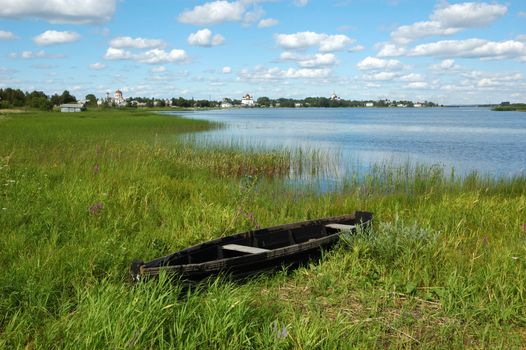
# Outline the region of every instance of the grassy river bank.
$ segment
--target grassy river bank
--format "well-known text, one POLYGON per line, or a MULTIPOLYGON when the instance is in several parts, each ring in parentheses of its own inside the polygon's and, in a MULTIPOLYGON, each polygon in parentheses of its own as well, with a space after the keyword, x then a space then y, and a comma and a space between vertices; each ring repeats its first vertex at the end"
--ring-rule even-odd
POLYGON ((360 182, 350 181, 339 191, 321 194, 313 190, 287 187, 281 180, 308 154, 283 150, 270 152, 244 151, 234 148, 204 147, 179 139, 178 135, 219 127, 211 123, 152 114, 139 111, 111 111, 64 114, 37 112, 6 114, 0 115, 0 348, 52 349, 57 348, 92 349, 217 349, 408 348, 520 348, 526 341, 526 178, 490 179, 473 174, 463 179, 445 176, 439 168, 377 166, 360 182), (126 272, 133 258, 151 259, 202 241, 248 229, 352 212, 357 209, 375 212, 374 234, 350 238, 318 263, 292 272, 260 277, 241 284, 219 279, 189 293, 163 279, 131 286, 126 272))

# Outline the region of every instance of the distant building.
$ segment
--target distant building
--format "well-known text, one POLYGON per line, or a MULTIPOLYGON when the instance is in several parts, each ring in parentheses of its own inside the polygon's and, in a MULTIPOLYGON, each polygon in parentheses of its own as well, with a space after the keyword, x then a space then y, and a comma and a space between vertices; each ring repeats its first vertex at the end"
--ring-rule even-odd
POLYGON ((295 105, 295 108, 300 108, 304 106, 300 103, 295 103, 294 107, 295 105))
POLYGON ((416 108, 420 108, 424 106, 420 103, 414 103, 414 105, 412 105, 416 108))
POLYGON ((116 90, 114 96, 113 103, 118 107, 125 106, 126 102, 124 98, 123 97, 122 91, 118 90, 116 90))
POLYGON ((337 96, 334 90, 331 96, 330 95, 330 100, 335 101, 341 100, 339 99, 341 98, 337 96))
POLYGON ((366 102, 365 107, 374 107, 374 103, 372 102, 366 102))
POLYGON ((231 102, 225 98, 221 103, 220 107, 223 108, 232 108, 233 106, 231 102))
POLYGON ((60 111, 63 112, 81 112, 86 110, 85 104, 79 103, 70 103, 68 104, 64 104, 60 105, 60 111))
POLYGON ((242 98, 241 102, 241 106, 244 107, 254 107, 255 105, 253 98, 248 94, 247 94, 242 98))

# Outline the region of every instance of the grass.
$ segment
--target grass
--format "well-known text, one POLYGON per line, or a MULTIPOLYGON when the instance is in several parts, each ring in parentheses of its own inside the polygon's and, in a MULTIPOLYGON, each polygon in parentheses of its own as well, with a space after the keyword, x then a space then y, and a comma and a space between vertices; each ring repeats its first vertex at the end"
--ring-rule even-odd
POLYGON ((502 105, 496 106, 498 107, 493 108, 493 110, 498 111, 526 111, 526 104, 522 103, 515 103, 517 104, 502 105))
POLYGON ((219 127, 212 123, 129 111, 108 111, 77 114, 43 113, 6 113, 0 122, 0 348, 46 349, 51 348, 98 348, 139 349, 152 348, 217 349, 412 348, 521 348, 526 341, 526 229, 526 178, 486 179, 474 173, 464 178, 453 177, 434 167, 377 165, 364 178, 349 177, 340 189, 327 193, 287 186, 280 180, 290 173, 290 163, 301 163, 303 158, 323 168, 323 158, 282 150, 264 152, 209 146, 205 147, 182 141, 179 135, 219 127), (352 212, 356 209, 375 211, 374 233, 349 238, 314 265, 237 284, 221 277, 189 292, 163 278, 134 286, 128 283, 127 270, 133 258, 151 259, 208 239, 253 228, 352 212))

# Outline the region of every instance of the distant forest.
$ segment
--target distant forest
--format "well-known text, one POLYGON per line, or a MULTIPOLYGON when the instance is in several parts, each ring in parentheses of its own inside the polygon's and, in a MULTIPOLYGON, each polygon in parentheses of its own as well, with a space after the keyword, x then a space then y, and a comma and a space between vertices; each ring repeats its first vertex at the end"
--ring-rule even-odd
MULTIPOLYGON (((292 99, 284 98, 272 99, 268 97, 259 97, 255 102, 257 107, 279 107, 283 108, 306 107, 365 107, 369 106, 380 107, 394 107, 398 106, 409 107, 414 107, 415 103, 411 101, 374 100, 364 101, 356 100, 334 99, 323 97, 308 97, 304 99, 292 99)), ((56 106, 66 103, 74 103, 78 101, 76 97, 70 94, 69 90, 64 90, 61 95, 55 94, 48 96, 42 91, 25 92, 19 89, 6 88, 0 90, 0 109, 13 108, 30 108, 44 110, 51 110, 56 106)), ((182 97, 168 99, 164 99, 141 97, 128 97, 125 106, 130 108, 139 107, 157 107, 204 108, 217 108, 221 106, 222 102, 230 104, 235 107, 241 105, 241 100, 225 98, 223 101, 205 100, 186 99, 182 97)), ((102 98, 98 100, 94 94, 87 94, 84 99, 79 99, 89 107, 94 108, 108 108, 115 107, 111 99, 102 98)), ((418 106, 425 107, 434 107, 439 106, 432 102, 425 101, 420 102, 418 106)))

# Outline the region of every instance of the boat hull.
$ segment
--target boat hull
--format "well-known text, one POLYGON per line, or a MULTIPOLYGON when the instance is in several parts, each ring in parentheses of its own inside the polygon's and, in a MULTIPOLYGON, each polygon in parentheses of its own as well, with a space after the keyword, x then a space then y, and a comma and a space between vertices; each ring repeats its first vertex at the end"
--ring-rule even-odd
POLYGON ((226 274, 234 278, 241 278, 282 267, 296 267, 308 261, 319 257, 322 251, 329 249, 337 243, 342 233, 346 231, 351 234, 362 231, 370 226, 372 218, 372 213, 366 212, 355 212, 354 214, 295 223, 266 228, 232 235, 194 246, 172 254, 144 263, 136 260, 132 265, 130 272, 133 280, 137 281, 144 278, 164 273, 182 280, 198 281, 217 274, 226 274))

